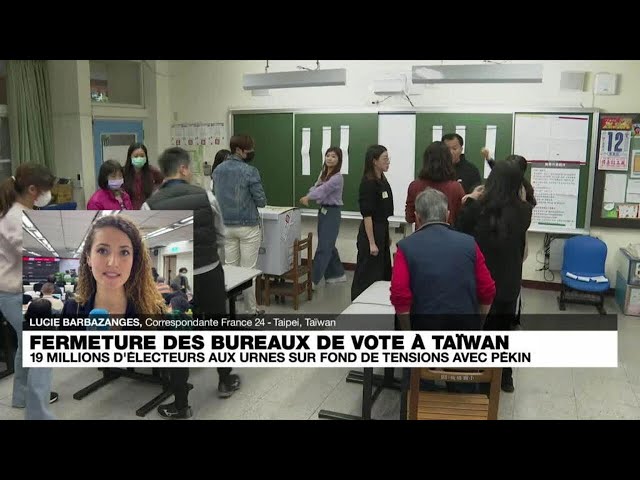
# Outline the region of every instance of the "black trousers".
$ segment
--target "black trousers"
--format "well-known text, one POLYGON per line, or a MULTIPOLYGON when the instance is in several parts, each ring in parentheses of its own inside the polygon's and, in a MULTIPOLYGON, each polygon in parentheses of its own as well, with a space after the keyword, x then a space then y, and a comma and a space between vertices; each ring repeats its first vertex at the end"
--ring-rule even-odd
MULTIPOLYGON (((201 275, 194 275, 194 318, 220 318, 226 315, 227 310, 226 305, 227 300, 226 295, 224 273, 221 263, 214 269, 201 275)), ((188 388, 189 368, 174 368, 169 370, 169 384, 174 393, 175 401, 175 408, 180 409, 188 407, 188 388)), ((231 373, 232 368, 217 368, 220 379, 222 379, 231 373)))
MULTIPOLYGON (((494 301, 487 316, 486 321, 484 326, 484 330, 495 331, 507 331, 512 329, 512 327, 516 321, 516 313, 518 305, 518 299, 515 299, 507 301, 502 301, 498 300, 494 301)), ((502 379, 512 378, 512 368, 507 367, 502 369, 502 379)))
POLYGON ((374 238, 379 251, 377 256, 370 255, 369 241, 362 221, 360 226, 357 238, 357 263, 351 290, 351 300, 354 300, 371 285, 377 281, 391 281, 391 261, 390 248, 389 225, 387 221, 381 222, 373 221, 373 228, 374 238))

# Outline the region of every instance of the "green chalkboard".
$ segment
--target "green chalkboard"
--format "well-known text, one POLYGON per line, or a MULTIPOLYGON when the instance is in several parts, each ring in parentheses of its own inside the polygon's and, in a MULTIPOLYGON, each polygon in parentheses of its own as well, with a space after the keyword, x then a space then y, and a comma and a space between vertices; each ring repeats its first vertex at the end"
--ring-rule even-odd
POLYGON ((294 117, 293 113, 253 113, 249 114, 235 114, 233 120, 233 134, 248 134, 255 140, 256 148, 255 158, 252 164, 259 170, 265 190, 268 205, 275 206, 292 206, 297 205, 297 199, 294 200, 293 163, 293 127, 294 117))
POLYGON ((358 197, 358 191, 363 172, 365 152, 369 146, 377 143, 378 135, 378 113, 349 114, 313 114, 295 114, 295 147, 294 151, 295 165, 295 201, 307 194, 309 189, 316 181, 321 170, 324 156, 322 149, 322 133, 323 127, 331 127, 331 146, 340 146, 341 126, 349 126, 349 174, 344 174, 343 211, 359 212, 358 197), (302 128, 310 128, 310 175, 302 175, 302 128))
POLYGON ((433 140, 433 126, 441 126, 443 134, 456 133, 456 126, 466 126, 464 148, 465 158, 472 163, 479 169, 481 176, 483 176, 484 162, 480 152, 485 145, 487 124, 496 126, 496 147, 493 158, 502 159, 512 153, 512 146, 513 114, 457 113, 418 113, 416 117, 416 156, 415 169, 416 177, 422 168, 423 162, 423 155, 426 148, 433 140))
MULTIPOLYGON (((261 173, 269 205, 280 206, 300 206, 298 201, 316 181, 320 172, 323 158, 322 145, 322 127, 331 127, 331 146, 340 146, 341 126, 349 125, 349 173, 345 174, 344 203, 343 211, 358 212, 358 190, 362 174, 364 158, 367 147, 378 143, 378 112, 356 113, 300 113, 286 111, 276 113, 246 112, 234 113, 233 132, 250 134, 256 141, 256 156, 254 163, 261 173), (310 128, 310 175, 302 175, 302 128, 310 128)), ((423 152, 433 139, 433 127, 442 127, 443 134, 455 132, 457 126, 465 126, 465 142, 464 149, 467 160, 476 165, 483 176, 484 165, 480 150, 485 146, 487 126, 492 125, 496 127, 496 146, 494 156, 498 161, 513 153, 514 117, 521 113, 438 113, 417 111, 416 115, 415 164, 415 176, 421 171, 423 152)), ((580 178, 576 228, 583 228, 589 223, 585 216, 591 201, 589 194, 590 177, 591 151, 596 134, 592 132, 593 112, 535 112, 527 115, 554 115, 575 114, 589 116, 587 164, 580 166, 580 178)), ((396 198, 396 202, 404 202, 405 198, 396 198)))

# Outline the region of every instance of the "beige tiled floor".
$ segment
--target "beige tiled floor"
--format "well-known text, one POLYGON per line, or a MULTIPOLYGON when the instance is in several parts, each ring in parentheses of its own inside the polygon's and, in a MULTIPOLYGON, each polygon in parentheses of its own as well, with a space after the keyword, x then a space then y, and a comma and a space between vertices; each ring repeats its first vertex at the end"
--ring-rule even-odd
MULTIPOLYGON (((501 393, 499 419, 640 419, 640 318, 619 315, 619 367, 614 369, 551 369, 521 368, 514 371, 515 393, 501 393)), ((344 381, 348 369, 274 368, 264 369, 251 368, 238 370, 242 378, 242 388, 229 399, 216 398, 217 374, 213 369, 192 369, 190 381, 196 386, 189 396, 195 419, 317 419, 319 410, 326 409, 357 415, 361 406, 361 386, 344 381)), ((62 419, 137 419, 134 410, 158 393, 158 387, 126 379, 120 379, 79 401, 72 399, 73 393, 99 377, 95 369, 61 368, 54 371, 53 389, 60 393, 60 400, 51 406, 54 414, 62 419)), ((312 302, 302 301, 299 313, 334 313, 342 311, 349 303, 351 275, 348 283, 319 287, 312 302)), ((525 313, 557 313, 556 292, 525 290, 523 294, 525 313)), ((373 417, 379 419, 397 419, 399 414, 400 397, 398 391, 384 390, 373 407, 373 417)), ((22 419, 23 411, 10 408, 12 376, 0 381, 0 419, 22 419)), ((267 312, 293 312, 290 300, 285 306, 271 304, 267 312)), ((595 307, 570 305, 567 312, 595 313, 595 307)), ((612 298, 608 298, 606 307, 609 313, 619 312, 612 298)), ((144 419, 160 419, 154 410, 144 419)))

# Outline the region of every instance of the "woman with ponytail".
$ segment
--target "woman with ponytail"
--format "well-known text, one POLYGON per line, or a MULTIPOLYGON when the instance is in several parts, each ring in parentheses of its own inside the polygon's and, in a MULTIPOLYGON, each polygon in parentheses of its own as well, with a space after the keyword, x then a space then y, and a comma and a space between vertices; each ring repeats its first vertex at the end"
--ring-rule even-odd
POLYGON ((51 392, 52 368, 24 368, 22 364, 22 338, 23 326, 22 303, 22 225, 23 211, 45 206, 51 201, 51 192, 55 177, 44 165, 26 163, 19 166, 15 174, 0 184, 0 310, 16 332, 18 340, 18 346, 15 357, 12 405, 15 408, 25 408, 25 419, 54 419, 47 406, 58 398, 57 394, 51 392))

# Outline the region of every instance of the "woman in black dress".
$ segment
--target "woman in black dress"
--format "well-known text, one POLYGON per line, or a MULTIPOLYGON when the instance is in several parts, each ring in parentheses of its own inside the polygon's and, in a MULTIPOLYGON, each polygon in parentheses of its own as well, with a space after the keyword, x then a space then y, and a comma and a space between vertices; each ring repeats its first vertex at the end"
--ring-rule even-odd
POLYGON ((391 264, 389 226, 388 217, 392 216, 394 212, 392 190, 384 174, 388 171, 390 163, 387 149, 381 145, 375 145, 368 148, 365 157, 363 177, 359 189, 359 201, 360 211, 363 217, 357 237, 357 263, 351 290, 351 297, 352 301, 371 285, 377 281, 391 281, 391 264))

